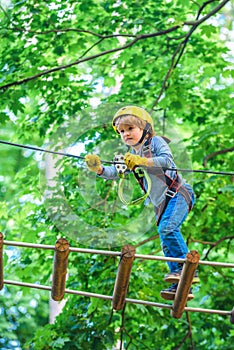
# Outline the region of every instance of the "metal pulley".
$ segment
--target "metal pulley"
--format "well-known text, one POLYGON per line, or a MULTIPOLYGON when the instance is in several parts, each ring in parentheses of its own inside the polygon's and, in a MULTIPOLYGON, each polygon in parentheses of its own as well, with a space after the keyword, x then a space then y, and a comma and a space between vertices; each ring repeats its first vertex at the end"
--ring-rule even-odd
POLYGON ((124 162, 124 155, 122 154, 118 154, 120 155, 115 155, 114 160, 115 167, 120 177, 122 177, 124 173, 127 169, 127 165, 124 162))

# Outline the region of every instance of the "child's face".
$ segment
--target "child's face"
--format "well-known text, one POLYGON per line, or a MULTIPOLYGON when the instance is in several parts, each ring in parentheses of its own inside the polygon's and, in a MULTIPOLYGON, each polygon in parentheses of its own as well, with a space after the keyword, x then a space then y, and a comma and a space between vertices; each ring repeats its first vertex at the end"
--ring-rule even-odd
POLYGON ((138 143, 141 138, 142 134, 143 134, 143 130, 137 126, 132 124, 123 124, 125 123, 118 125, 118 131, 120 135, 122 140, 126 145, 131 146, 132 146, 138 143))

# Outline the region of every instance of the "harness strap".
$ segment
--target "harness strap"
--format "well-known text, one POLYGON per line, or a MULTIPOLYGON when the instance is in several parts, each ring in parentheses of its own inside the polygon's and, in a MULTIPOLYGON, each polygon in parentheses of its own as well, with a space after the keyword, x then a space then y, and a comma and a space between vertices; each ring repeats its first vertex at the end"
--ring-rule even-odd
POLYGON ((145 137, 149 132, 149 131, 151 128, 151 124, 147 122, 146 121, 146 125, 144 129, 141 137, 139 141, 135 144, 132 146, 134 147, 141 144, 143 141, 145 137))
POLYGON ((166 196, 165 200, 161 203, 159 207, 155 207, 155 213, 156 213, 158 218, 157 222, 157 226, 159 225, 161 218, 166 209, 167 206, 170 200, 175 197, 176 194, 178 193, 182 194, 186 201, 188 205, 188 212, 190 212, 192 208, 192 199, 190 194, 187 189, 183 186, 181 185, 178 191, 173 191, 174 188, 172 188, 171 192, 175 194, 172 196, 166 194, 166 196))

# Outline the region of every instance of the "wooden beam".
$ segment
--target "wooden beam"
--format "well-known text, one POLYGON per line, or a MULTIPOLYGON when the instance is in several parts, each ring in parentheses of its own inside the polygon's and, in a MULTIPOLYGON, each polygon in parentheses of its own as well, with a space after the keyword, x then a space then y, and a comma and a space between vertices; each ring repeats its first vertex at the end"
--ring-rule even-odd
POLYGON ((53 300, 58 301, 62 300, 65 294, 66 280, 68 262, 69 248, 69 244, 67 240, 63 238, 60 238, 56 243, 55 247, 54 260, 54 264, 52 282, 51 296, 53 300))
POLYGON ((175 318, 179 318, 181 317, 183 313, 185 308, 192 283, 195 271, 196 271, 199 262, 200 256, 198 252, 194 250, 191 250, 186 256, 185 263, 184 263, 182 272, 179 284, 178 285, 175 297, 173 306, 171 312, 171 316, 175 318))
POLYGON ((2 290, 4 284, 3 279, 4 281, 3 272, 3 245, 4 237, 2 233, 0 231, 0 290, 2 290))
POLYGON ((124 245, 121 251, 121 254, 120 261, 116 278, 114 289, 112 303, 112 308, 115 310, 120 310, 124 307, 126 296, 128 289, 130 277, 132 266, 135 256, 135 249, 133 246, 129 245, 124 245))

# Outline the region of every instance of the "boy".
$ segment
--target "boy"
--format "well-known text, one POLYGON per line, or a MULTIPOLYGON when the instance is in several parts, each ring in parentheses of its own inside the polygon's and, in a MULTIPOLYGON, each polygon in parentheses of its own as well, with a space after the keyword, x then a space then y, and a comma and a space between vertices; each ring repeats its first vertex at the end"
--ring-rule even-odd
MULTIPOLYGON (((151 180, 151 190, 145 203, 150 202, 154 205, 159 234, 163 252, 166 257, 171 257, 184 259, 188 252, 188 248, 180 232, 180 227, 186 218, 194 203, 194 194, 190 185, 186 183, 178 174, 176 170, 165 170, 168 168, 176 168, 171 151, 167 143, 163 137, 156 136, 153 129, 153 120, 146 110, 135 106, 127 106, 120 109, 115 115, 113 119, 112 125, 114 129, 120 136, 123 142, 131 152, 127 152, 123 158, 129 170, 133 172, 140 183, 140 181, 134 169, 139 166, 144 168, 151 180)), ((170 273, 166 274, 164 280, 168 282, 172 283, 170 287, 161 291, 161 296, 167 300, 173 300, 176 292, 182 269, 182 264, 174 262, 168 262, 170 273)), ((106 179, 116 179, 118 176, 115 166, 102 166, 100 159, 97 155, 87 155, 85 158, 89 170, 96 172, 96 174, 106 179)), ((147 183, 145 179, 141 180, 141 187, 147 191, 147 183)), ((191 290, 187 298, 190 300, 194 298, 191 290)), ((198 282, 198 278, 195 274, 193 283, 198 282)))

